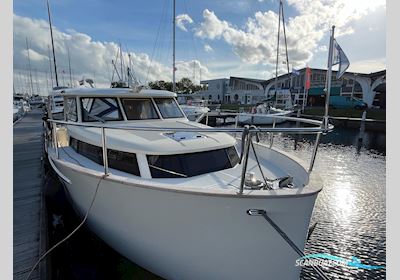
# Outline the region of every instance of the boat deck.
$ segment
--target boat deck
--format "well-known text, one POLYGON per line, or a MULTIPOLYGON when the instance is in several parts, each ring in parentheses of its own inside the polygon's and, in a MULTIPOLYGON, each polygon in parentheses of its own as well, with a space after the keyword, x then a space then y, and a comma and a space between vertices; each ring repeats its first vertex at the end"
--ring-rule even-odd
MULTIPOLYGON (((42 191, 42 168, 43 142, 42 111, 39 109, 34 109, 29 113, 13 127, 13 279, 25 279, 33 266, 45 248, 45 220, 44 197, 42 191)), ((46 275, 43 263, 41 270, 41 266, 33 272, 30 279, 45 279, 46 275)))

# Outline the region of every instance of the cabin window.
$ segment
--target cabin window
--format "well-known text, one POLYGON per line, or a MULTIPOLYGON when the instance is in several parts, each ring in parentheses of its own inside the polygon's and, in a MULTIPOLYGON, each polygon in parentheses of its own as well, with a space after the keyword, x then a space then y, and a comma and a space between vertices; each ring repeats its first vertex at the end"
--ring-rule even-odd
POLYGON ((184 117, 179 107, 174 98, 155 98, 154 100, 163 118, 179 118, 184 117))
POLYGON ((236 149, 232 145, 232 147, 210 151, 186 154, 168 155, 148 155, 147 157, 152 177, 155 178, 175 178, 190 177, 212 172, 218 171, 234 167, 239 162, 239 158, 236 149))
POLYGON ((69 121, 77 121, 77 110, 76 101, 75 97, 71 97, 73 98, 67 98, 67 100, 66 105, 64 109, 66 113, 66 119, 69 121))
MULTIPOLYGON (((107 149, 108 166, 111 168, 132 174, 140 177, 139 167, 137 161, 136 154, 132 153, 119 151, 110 149, 107 149)), ((103 159, 102 148, 82 141, 76 139, 70 136, 70 146, 78 153, 99 164, 99 165, 103 165, 103 159)))
POLYGON ((138 165, 137 161, 136 154, 109 149, 107 149, 108 163, 110 168, 112 168, 138 176, 140 176, 139 166, 138 165))
POLYGON ((92 121, 97 121, 101 120, 108 121, 117 121, 122 120, 122 115, 118 105, 117 98, 81 98, 82 110, 82 119, 87 122, 92 121))
POLYGON ((154 119, 158 119, 159 117, 153 104, 151 100, 152 99, 121 99, 125 112, 126 116, 128 120, 137 120, 154 119))

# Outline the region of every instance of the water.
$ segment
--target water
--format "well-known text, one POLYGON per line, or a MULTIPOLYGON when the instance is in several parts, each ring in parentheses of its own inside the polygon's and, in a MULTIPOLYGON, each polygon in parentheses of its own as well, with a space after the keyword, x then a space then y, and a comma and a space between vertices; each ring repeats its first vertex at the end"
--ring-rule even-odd
MULTIPOLYGON (((385 186, 386 160, 385 133, 366 132, 363 136, 363 141, 360 143, 358 130, 342 128, 336 128, 333 132, 322 137, 313 171, 320 174, 324 183, 324 188, 318 197, 310 224, 317 224, 306 245, 305 254, 326 253, 348 259, 354 256, 361 260, 361 263, 369 265, 386 265, 386 223, 385 186)), ((72 238, 55 250, 51 257, 52 279, 161 279, 127 260, 109 247, 83 226, 72 238)), ((56 178, 49 175, 47 178, 49 226, 50 230, 50 244, 54 244, 73 229, 80 222, 65 199, 62 188, 56 178), (60 220, 64 222, 54 227, 51 222, 60 220)), ((283 135, 276 135, 273 145, 309 162, 315 137, 305 136, 294 137, 283 135)), ((344 267, 322 268, 331 279, 386 279, 386 269, 372 270, 344 267)), ((302 269, 301 279, 319 279, 312 269, 306 267, 302 269)), ((261 141, 268 142, 268 138, 262 137, 261 141)))

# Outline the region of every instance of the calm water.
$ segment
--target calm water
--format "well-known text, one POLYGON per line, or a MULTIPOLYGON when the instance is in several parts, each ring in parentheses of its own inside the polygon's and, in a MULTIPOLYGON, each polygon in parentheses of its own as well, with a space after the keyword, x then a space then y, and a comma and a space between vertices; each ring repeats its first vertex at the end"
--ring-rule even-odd
MULTIPOLYGON (((314 170, 320 174, 324 183, 324 187, 317 200, 311 223, 318 222, 306 246, 305 254, 325 253, 349 259, 353 256, 359 258, 364 265, 385 265, 386 257, 385 193, 386 153, 384 133, 366 133, 363 137, 363 143, 359 142, 358 130, 337 128, 333 132, 323 137, 316 160, 314 170)), ((160 279, 130 262, 111 249, 84 227, 66 243, 55 251, 52 255, 53 279, 160 279)), ((48 175, 48 193, 50 240, 52 244, 70 232, 79 222, 66 201, 62 189, 56 179, 48 175), (54 227, 51 222, 58 220, 64 222, 54 227)), ((274 145, 309 162, 314 137, 302 136, 295 138, 283 135, 275 136, 274 145)), ((322 268, 331 279, 385 279, 385 269, 371 270, 343 267, 328 268, 322 268)), ((304 268, 300 279, 318 279, 314 272, 309 268, 304 268)))

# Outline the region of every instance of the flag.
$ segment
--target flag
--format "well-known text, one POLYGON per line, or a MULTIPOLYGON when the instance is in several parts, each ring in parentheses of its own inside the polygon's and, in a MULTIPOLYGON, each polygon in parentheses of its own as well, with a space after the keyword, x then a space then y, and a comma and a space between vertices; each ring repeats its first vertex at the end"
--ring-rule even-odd
POLYGON ((311 71, 309 67, 307 67, 306 70, 305 85, 305 89, 308 89, 306 90, 310 89, 311 81, 311 71))
POLYGON ((292 76, 299 76, 300 75, 300 71, 295 69, 292 69, 292 76))
POLYGON ((350 65, 349 61, 347 57, 335 39, 334 38, 333 46, 334 44, 333 55, 333 61, 332 65, 334 65, 339 64, 339 68, 337 74, 337 79, 340 79, 343 75, 349 66, 350 65))

